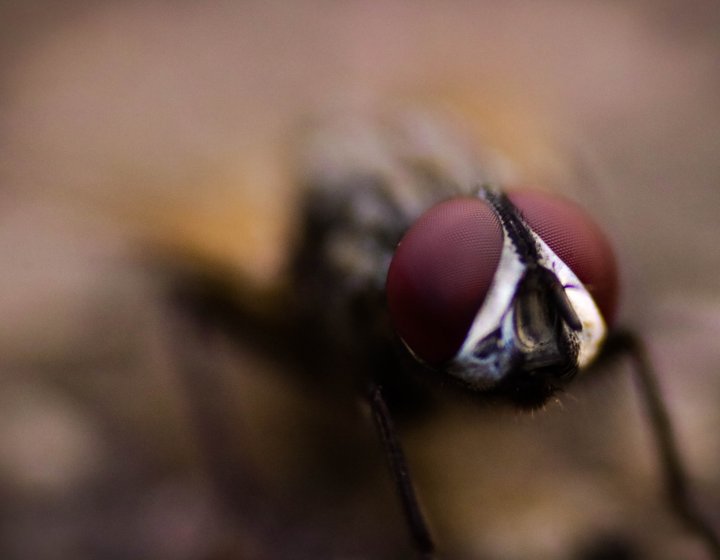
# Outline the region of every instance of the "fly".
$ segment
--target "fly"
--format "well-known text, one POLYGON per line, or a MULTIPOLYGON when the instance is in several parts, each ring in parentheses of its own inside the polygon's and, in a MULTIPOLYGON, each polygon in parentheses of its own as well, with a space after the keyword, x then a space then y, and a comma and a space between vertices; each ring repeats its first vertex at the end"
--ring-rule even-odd
POLYGON ((410 398, 412 385, 453 386, 480 399, 504 400, 527 410, 540 407, 591 365, 618 354, 629 356, 636 370, 655 436, 671 505, 687 527, 703 540, 715 559, 720 557, 720 539, 693 503, 666 412, 640 339, 614 326, 619 288, 616 262, 609 240, 587 212, 563 197, 532 189, 502 190, 481 156, 465 148, 445 149, 447 138, 432 126, 410 127, 350 121, 308 139, 298 181, 306 188, 301 210, 300 233, 289 267, 286 293, 274 302, 277 312, 272 319, 261 318, 226 297, 227 290, 198 291, 194 283, 184 285, 177 302, 204 328, 223 328, 264 340, 271 349, 283 344, 314 373, 323 372, 337 383, 339 368, 343 379, 366 398, 389 464, 412 541, 420 558, 434 558, 435 543, 421 507, 390 411, 410 398))

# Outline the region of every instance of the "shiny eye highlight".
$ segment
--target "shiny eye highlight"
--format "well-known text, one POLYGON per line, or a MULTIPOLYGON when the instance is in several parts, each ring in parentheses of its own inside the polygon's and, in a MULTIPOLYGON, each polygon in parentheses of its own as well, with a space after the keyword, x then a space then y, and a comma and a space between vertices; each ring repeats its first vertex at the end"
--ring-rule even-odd
POLYGON ((608 325, 612 325, 616 314, 619 290, 618 271, 615 256, 607 237, 586 211, 568 199, 536 190, 526 189, 508 193, 508 197, 521 213, 527 223, 577 276, 581 280, 592 296, 608 325))
POLYGON ((408 346, 419 358, 432 365, 437 365, 453 357, 460 347, 492 283, 503 247, 503 232, 498 218, 486 202, 478 198, 455 198, 434 206, 419 218, 402 239, 391 262, 387 280, 387 299, 393 326, 408 346))

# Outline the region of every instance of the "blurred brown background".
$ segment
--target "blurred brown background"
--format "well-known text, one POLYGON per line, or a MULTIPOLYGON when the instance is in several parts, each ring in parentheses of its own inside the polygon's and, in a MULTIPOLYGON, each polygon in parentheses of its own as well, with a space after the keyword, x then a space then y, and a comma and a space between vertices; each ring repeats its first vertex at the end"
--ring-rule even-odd
MULTIPOLYGON (((703 507, 720 526, 720 358, 719 225, 720 191, 720 8, 712 1, 375 2, 96 2, 5 2, 0 6, 0 493, 0 552, 4 558, 400 558, 410 554, 379 452, 361 416, 323 414, 323 401, 253 350, 217 346, 217 367, 225 384, 221 409, 238 445, 229 454, 251 473, 246 506, 230 517, 210 488, 190 398, 177 377, 177 331, 169 326, 160 283, 138 254, 149 238, 166 250, 208 255, 261 287, 277 282, 292 230, 297 191, 286 165, 300 126, 309 115, 391 105, 439 107, 470 126, 477 136, 520 163, 519 179, 560 189, 589 207, 607 228, 621 259, 624 287, 621 320, 647 337, 703 507), (343 440, 344 459, 328 460, 325 441, 343 440)), ((561 403, 531 417, 449 403, 433 419, 404 432, 412 465, 441 548, 447 558, 588 558, 602 550, 651 558, 703 558, 703 552, 667 512, 658 490, 658 470, 633 385, 622 369, 571 389, 561 403)))

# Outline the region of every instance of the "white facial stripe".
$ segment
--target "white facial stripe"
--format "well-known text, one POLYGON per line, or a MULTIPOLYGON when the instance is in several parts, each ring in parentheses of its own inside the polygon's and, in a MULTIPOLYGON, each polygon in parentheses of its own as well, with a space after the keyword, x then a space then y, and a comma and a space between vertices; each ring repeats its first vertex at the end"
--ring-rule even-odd
MULTIPOLYGON (((479 342, 500 328, 501 334, 496 354, 504 354, 503 349, 512 351, 515 334, 512 304, 519 283, 523 276, 526 267, 521 261, 515 247, 503 225, 503 248, 496 273, 486 298, 476 316, 463 344, 449 367, 450 372, 474 387, 481 388, 494 386, 507 372, 503 364, 509 362, 509 356, 498 355, 483 359, 476 357, 474 352, 479 342)), ((564 287, 567 296, 582 325, 582 330, 577 335, 579 345, 578 366, 582 368, 590 364, 599 351, 607 331, 605 322, 592 297, 582 283, 572 271, 528 225, 538 249, 538 263, 553 272, 564 287)))
POLYGON ((511 240, 503 228, 503 247, 495 276, 484 301, 474 320, 463 344, 458 353, 458 357, 470 355, 473 351, 478 342, 499 328, 504 316, 510 307, 518 284, 523 275, 525 267, 519 258, 511 240))
POLYGON ((565 288, 565 292, 582 324, 582 330, 578 334, 580 345, 578 357, 578 367, 583 368, 590 364, 598 353, 607 333, 607 326, 593 298, 579 279, 572 271, 547 245, 534 231, 530 230, 538 245, 540 257, 539 263, 555 273, 560 282, 565 288))

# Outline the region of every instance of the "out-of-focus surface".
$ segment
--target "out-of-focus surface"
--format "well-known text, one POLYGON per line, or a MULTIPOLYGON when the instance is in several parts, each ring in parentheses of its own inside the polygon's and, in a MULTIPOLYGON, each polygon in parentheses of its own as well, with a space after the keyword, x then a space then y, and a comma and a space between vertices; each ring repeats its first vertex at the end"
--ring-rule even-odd
MULTIPOLYGON (((161 245, 206 254, 261 285, 276 283, 293 231, 297 192, 287 161, 303 125, 313 114, 382 107, 427 106, 447 113, 520 164, 520 179, 545 183, 584 202, 607 228, 620 256, 624 287, 621 320, 647 336, 702 505, 720 525, 720 412, 720 295, 718 291, 720 220, 720 10, 711 2, 412 2, 95 3, 3 3, 0 13, 0 378, 0 552, 4 558, 391 558, 408 552, 405 534, 369 426, 352 414, 341 420, 322 413, 322 399, 296 384, 252 348, 218 347, 229 425, 237 430, 237 453, 256 479, 244 515, 229 518, 210 489, 188 395, 177 378, 177 331, 169 326, 160 283, 137 259, 138 241, 149 236, 161 245), (334 463, 319 440, 351 440, 334 463), (345 439, 332 428, 348 425, 345 439)), ((531 417, 448 404, 435 418, 404 430, 411 462, 441 548, 448 558, 575 558, 595 543, 626 541, 645 558, 702 558, 702 552, 663 508, 648 433, 623 368, 593 382, 581 383, 557 404, 531 417)))

